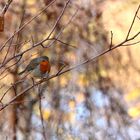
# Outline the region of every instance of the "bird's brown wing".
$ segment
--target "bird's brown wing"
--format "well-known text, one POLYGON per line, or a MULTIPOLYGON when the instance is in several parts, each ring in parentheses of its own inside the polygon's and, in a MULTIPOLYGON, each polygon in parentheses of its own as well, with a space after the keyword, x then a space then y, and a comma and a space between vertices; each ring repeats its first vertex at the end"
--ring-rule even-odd
POLYGON ((39 65, 39 61, 38 58, 34 58, 36 59, 32 59, 25 69, 19 73, 18 74, 20 75, 27 71, 29 72, 29 71, 33 70, 39 65))
POLYGON ((34 70, 39 64, 38 58, 34 58, 36 59, 31 60, 29 64, 27 65, 26 70, 29 71, 34 70))

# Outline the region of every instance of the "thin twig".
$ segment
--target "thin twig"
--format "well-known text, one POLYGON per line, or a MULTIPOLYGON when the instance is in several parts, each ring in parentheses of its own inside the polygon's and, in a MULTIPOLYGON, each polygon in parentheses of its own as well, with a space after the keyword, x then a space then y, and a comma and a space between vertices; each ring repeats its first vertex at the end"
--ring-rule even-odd
POLYGON ((15 43, 11 45, 14 46, 23 45, 24 47, 25 44, 30 42, 32 40, 29 40, 25 41, 27 40, 24 41, 19 43, 15 43))
POLYGON ((42 126, 42 128, 44 140, 47 140, 45 132, 44 120, 43 115, 42 108, 42 104, 41 100, 42 102, 41 98, 42 94, 41 83, 38 88, 39 98, 39 108, 41 120, 42 126))
POLYGON ((15 36, 12 37, 7 50, 4 58, 2 64, 4 63, 7 58, 8 54, 9 54, 10 48, 11 48, 14 37, 15 36))
POLYGON ((8 0, 3 9, 1 15, 3 15, 4 16, 8 9, 13 0, 8 0))
MULTIPOLYGON (((25 9, 26 5, 26 1, 23 1, 23 3, 21 7, 21 12, 20 23, 18 28, 19 30, 22 26, 24 21, 25 9)), ((21 39, 21 37, 20 37, 22 34, 22 32, 19 32, 17 33, 16 44, 20 44, 19 43, 21 39)), ((20 47, 19 49, 20 45, 16 45, 18 46, 15 46, 13 55, 15 56, 18 51, 19 53, 20 47)))
MULTIPOLYGON (((69 46, 71 46, 75 48, 77 47, 71 45, 67 43, 64 43, 59 40, 58 39, 62 33, 65 29, 67 26, 68 28, 68 26, 73 20, 77 14, 79 9, 79 7, 70 18, 68 21, 63 27, 60 31, 56 36, 54 39, 55 40, 51 42, 46 48, 48 48, 52 46, 56 41, 60 41, 59 42, 66 45, 67 44, 69 46)), ((43 41, 50 40, 50 38, 47 39, 47 38, 43 41)))
POLYGON ((140 17, 138 16, 137 17, 140 21, 140 17))
POLYGON ((10 91, 12 87, 9 87, 3 95, 0 100, 1 103, 6 94, 10 91))
POLYGON ((140 5, 139 5, 136 11, 132 22, 129 29, 126 37, 126 42, 128 40, 131 30, 133 26, 138 13, 139 9, 140 9, 140 5))
POLYGON ((47 38, 49 39, 52 34, 56 28, 56 27, 61 19, 70 1, 71 0, 67 0, 67 3, 66 1, 65 5, 62 10, 60 14, 53 27, 52 28, 52 29, 49 34, 47 38))
MULTIPOLYGON (((9 69, 18 63, 21 59, 23 55, 22 54, 18 56, 19 58, 16 62, 5 68, 1 73, 2 74, 7 70, 9 69)), ((3 66, 4 68, 4 65, 5 63, 0 66, 3 66)), ((11 61, 11 60, 10 59, 10 61, 11 61)))
POLYGON ((66 67, 66 64, 64 64, 56 74, 56 76, 60 74, 59 73, 66 67))
POLYGON ((54 40, 61 43, 61 44, 75 48, 76 48, 78 47, 64 42, 59 39, 55 38, 51 38, 47 40, 54 40))
MULTIPOLYGON (((4 93, 0 100, 1 103, 2 101, 6 95, 12 88, 12 86, 8 88, 4 93)), ((19 80, 21 81, 18 81, 12 85, 16 85, 20 83, 24 82, 24 80, 19 80)))
POLYGON ((111 30, 111 41, 109 49, 111 50, 113 43, 112 45, 113 41, 113 32, 111 30))
POLYGON ((35 43, 33 36, 31 34, 31 38, 32 46, 34 46, 34 41, 35 43))
POLYGON ((1 52, 5 46, 13 36, 22 30, 29 24, 38 17, 49 7, 57 0, 52 0, 54 1, 50 1, 52 2, 48 5, 44 7, 46 8, 43 8, 40 12, 39 10, 38 14, 33 17, 19 28, 16 32, 14 32, 12 36, 7 39, 7 41, 5 41, 5 42, 0 49, 1 52))
POLYGON ((127 44, 121 45, 124 46, 128 46, 135 45, 140 43, 140 41, 138 41, 136 42, 127 44))

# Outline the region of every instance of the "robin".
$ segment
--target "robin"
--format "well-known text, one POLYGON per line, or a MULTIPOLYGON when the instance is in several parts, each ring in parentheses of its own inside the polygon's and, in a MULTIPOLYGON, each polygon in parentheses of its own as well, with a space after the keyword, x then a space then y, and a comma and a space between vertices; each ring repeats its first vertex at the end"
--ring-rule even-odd
POLYGON ((49 74, 51 68, 49 60, 50 59, 46 56, 42 56, 37 58, 32 59, 25 69, 24 71, 23 69, 23 71, 19 73, 19 75, 23 74, 25 72, 30 72, 31 71, 34 77, 39 78, 46 78, 50 75, 49 74))

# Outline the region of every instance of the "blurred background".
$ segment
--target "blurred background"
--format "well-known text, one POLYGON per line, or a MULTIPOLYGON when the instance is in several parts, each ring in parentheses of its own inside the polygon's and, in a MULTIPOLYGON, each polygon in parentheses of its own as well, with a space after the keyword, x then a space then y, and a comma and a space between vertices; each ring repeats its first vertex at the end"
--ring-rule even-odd
MULTIPOLYGON (((0 112, 0 139, 7 140, 40 140, 44 139, 51 140, 134 140, 140 140, 140 77, 139 53, 140 49, 139 44, 133 45, 132 43, 139 41, 139 36, 131 41, 129 45, 118 48, 106 54, 95 61, 87 64, 49 80, 44 86, 41 99, 38 96, 38 87, 34 87, 21 97, 0 112)), ((51 66, 52 64, 50 75, 56 74, 65 63, 65 69, 74 66, 99 54, 109 47, 111 40, 111 30, 113 33, 113 45, 118 44, 125 39, 136 11, 140 0, 70 0, 70 1, 50 38, 43 43, 43 48, 40 44, 36 47, 31 47, 35 44, 47 38, 53 28, 65 5, 66 0, 57 0, 52 4, 22 30, 15 35, 5 44, 8 38, 33 17, 38 14, 41 9, 50 4, 53 0, 13 0, 8 10, 5 15, 4 28, 4 32, 0 32, 0 46, 4 46, 0 51, 0 63, 2 64, 10 59, 0 70, 0 105, 7 103, 14 97, 33 84, 30 74, 20 76, 17 74, 26 67, 30 60, 39 56, 46 55, 50 58, 51 66), (14 56, 26 50, 28 50, 20 59, 14 56), (24 82, 15 83, 21 80, 23 78, 24 82), (56 42, 55 38, 59 39, 56 42)), ((140 28, 140 19, 136 18, 134 25, 130 34, 131 37, 138 32, 140 28)), ((7 1, 3 0, 0 3, 1 12, 7 1)), ((138 16, 140 15, 139 11, 138 16)))

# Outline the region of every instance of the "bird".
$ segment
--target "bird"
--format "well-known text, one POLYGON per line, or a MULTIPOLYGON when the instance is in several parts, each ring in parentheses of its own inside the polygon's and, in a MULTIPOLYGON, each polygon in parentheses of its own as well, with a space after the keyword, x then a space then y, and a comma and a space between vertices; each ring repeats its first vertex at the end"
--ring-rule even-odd
POLYGON ((50 62, 49 61, 49 57, 47 56, 42 56, 32 59, 25 69, 18 74, 20 75, 26 72, 31 72, 33 76, 33 77, 38 78, 48 78, 51 68, 50 62))

